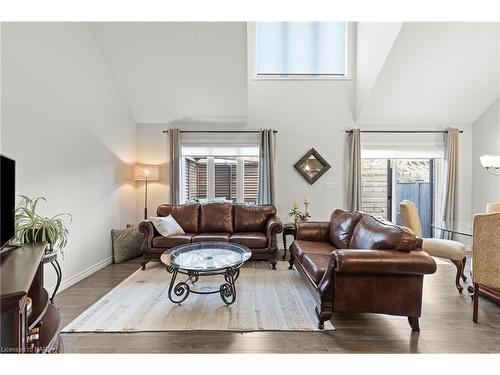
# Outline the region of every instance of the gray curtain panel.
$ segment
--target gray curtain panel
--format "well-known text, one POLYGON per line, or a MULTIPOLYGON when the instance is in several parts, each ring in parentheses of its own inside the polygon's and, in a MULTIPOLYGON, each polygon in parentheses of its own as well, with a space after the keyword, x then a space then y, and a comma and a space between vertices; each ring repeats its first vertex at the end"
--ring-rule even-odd
POLYGON ((276 136, 273 129, 263 129, 261 132, 261 138, 259 158, 259 175, 258 198, 258 204, 275 204, 275 174, 276 136))
POLYGON ((443 198, 442 221, 451 221, 456 220, 457 216, 458 194, 458 180, 459 158, 459 145, 460 141, 459 136, 460 134, 458 129, 450 128, 445 135, 445 148, 444 171, 444 175, 443 184, 444 182, 443 198))
POLYGON ((349 137, 348 176, 348 202, 350 210, 361 210, 361 148, 360 129, 354 129, 349 133, 349 137))
POLYGON ((181 195, 180 186, 181 167, 180 163, 181 147, 180 133, 180 129, 168 129, 168 153, 169 157, 168 162, 169 175, 170 187, 170 195, 171 203, 176 204, 180 204, 181 195))

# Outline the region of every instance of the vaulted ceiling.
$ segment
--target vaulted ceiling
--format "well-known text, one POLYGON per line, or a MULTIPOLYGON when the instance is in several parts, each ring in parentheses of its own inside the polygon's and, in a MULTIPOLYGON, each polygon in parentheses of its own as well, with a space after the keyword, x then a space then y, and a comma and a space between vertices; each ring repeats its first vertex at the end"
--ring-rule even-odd
MULTIPOLYGON (((497 23, 404 23, 399 30, 393 27, 392 33, 386 33, 385 37, 393 46, 387 52, 382 67, 378 69, 376 77, 369 82, 358 82, 357 86, 364 84, 372 88, 364 88, 365 92, 361 102, 357 102, 357 121, 361 123, 367 122, 380 123, 471 123, 498 97, 499 85, 499 27, 497 23)), ((370 61, 357 61, 357 65, 370 63, 370 61)))
POLYGON ((226 22, 106 22, 104 23, 90 23, 89 27, 101 49, 103 54, 132 113, 137 122, 164 122, 185 117, 215 117, 224 116, 235 117, 246 116, 247 107, 246 42, 246 24, 226 22))
MULTIPOLYGON (((353 102, 353 117, 359 124, 418 124, 451 124, 472 123, 499 95, 499 68, 500 32, 498 23, 407 23, 358 23, 357 34, 356 69, 353 102)), ((137 122, 163 122, 186 117, 245 118, 248 106, 246 24, 217 22, 209 23, 90 23, 89 27, 101 49, 132 113, 137 122)))

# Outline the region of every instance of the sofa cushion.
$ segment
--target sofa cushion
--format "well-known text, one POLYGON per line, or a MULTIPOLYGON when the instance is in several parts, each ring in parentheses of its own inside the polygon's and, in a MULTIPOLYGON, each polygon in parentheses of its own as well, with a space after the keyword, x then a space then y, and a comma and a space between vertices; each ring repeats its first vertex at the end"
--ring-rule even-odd
POLYGON ((156 229, 162 236, 167 237, 174 235, 181 235, 186 233, 182 228, 172 216, 173 215, 169 215, 165 217, 161 216, 162 217, 150 217, 150 221, 151 221, 156 229))
POLYGON ((294 255, 295 259, 299 260, 300 262, 305 254, 315 254, 330 255, 333 250, 335 250, 334 246, 328 242, 311 241, 301 240, 295 240, 292 244, 290 248, 290 253, 294 255))
POLYGON ((153 247, 166 248, 170 248, 181 245, 190 243, 192 238, 196 234, 192 233, 187 233, 180 235, 174 235, 167 237, 159 236, 153 238, 152 243, 153 247))
POLYGON ((266 224, 269 219, 276 215, 276 208, 271 205, 259 205, 237 204, 234 207, 234 232, 264 232, 265 230, 266 224))
POLYGON ((435 256, 453 260, 460 261, 465 257, 466 249, 465 245, 459 242, 445 239, 425 238, 427 239, 423 239, 423 250, 432 256, 435 256))
POLYGON ((241 245, 246 246, 250 248, 267 248, 267 239, 266 235, 261 232, 242 232, 232 234, 230 238, 230 242, 237 243, 241 245))
POLYGON ((354 230, 356 226, 363 216, 363 214, 359 212, 354 211, 350 212, 338 209, 336 209, 332 214, 330 218, 329 237, 330 241, 336 248, 341 249, 348 249, 354 230))
POLYGON ((199 231, 199 216, 200 206, 197 202, 193 204, 184 204, 180 205, 164 204, 159 206, 157 210, 157 216, 165 216, 172 215, 172 216, 182 228, 186 233, 195 233, 199 231))
POLYGON ((218 232, 233 233, 233 204, 227 203, 212 202, 201 204, 200 211, 200 225, 199 232, 218 232))
POLYGON ((323 276, 329 264, 330 260, 330 255, 320 254, 305 254, 302 260, 302 264, 303 268, 306 272, 317 285, 323 276))
POLYGON ((196 235, 192 238, 192 242, 229 242, 229 239, 231 235, 231 233, 214 232, 211 232, 207 233, 201 233, 196 235))
POLYGON ((379 250, 395 250, 408 251, 421 248, 421 240, 416 237, 408 228, 398 226, 381 218, 375 217, 366 213, 356 226, 351 240, 349 248, 354 249, 379 250))

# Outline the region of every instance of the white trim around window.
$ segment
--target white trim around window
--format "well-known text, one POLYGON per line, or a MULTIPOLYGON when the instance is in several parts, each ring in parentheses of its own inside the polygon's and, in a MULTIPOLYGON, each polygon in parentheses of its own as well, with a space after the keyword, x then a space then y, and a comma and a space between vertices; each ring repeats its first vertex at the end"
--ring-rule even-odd
POLYGON ((347 71, 345 75, 264 75, 258 76, 256 73, 256 53, 255 44, 256 40, 255 35, 255 22, 247 22, 247 43, 248 69, 251 80, 261 81, 278 80, 295 80, 299 81, 308 80, 351 80, 353 76, 355 61, 356 22, 348 22, 346 37, 347 39, 347 53, 346 57, 347 61, 347 71))

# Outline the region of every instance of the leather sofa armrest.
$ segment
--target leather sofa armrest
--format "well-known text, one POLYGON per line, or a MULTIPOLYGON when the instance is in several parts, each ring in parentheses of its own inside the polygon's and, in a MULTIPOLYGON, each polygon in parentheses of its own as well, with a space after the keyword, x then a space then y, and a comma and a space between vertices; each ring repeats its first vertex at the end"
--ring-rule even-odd
POLYGON ((433 274, 436 270, 436 264, 433 258, 423 251, 418 250, 406 252, 390 250, 346 250, 342 249, 333 251, 332 256, 334 263, 334 270, 339 273, 362 274, 433 274))
POLYGON ((272 240, 272 237, 279 233, 283 232, 283 225, 279 217, 278 216, 274 216, 267 221, 266 228, 266 235, 268 240, 268 244, 270 245, 272 240))
POLYGON ((139 224, 138 228, 140 232, 144 234, 143 251, 152 248, 152 241, 155 235, 156 230, 155 229, 153 223, 150 221, 143 221, 139 224))
POLYGON ((329 230, 330 222, 305 222, 300 222, 296 224, 296 234, 295 239, 298 240, 312 241, 321 242, 329 242, 329 230))

